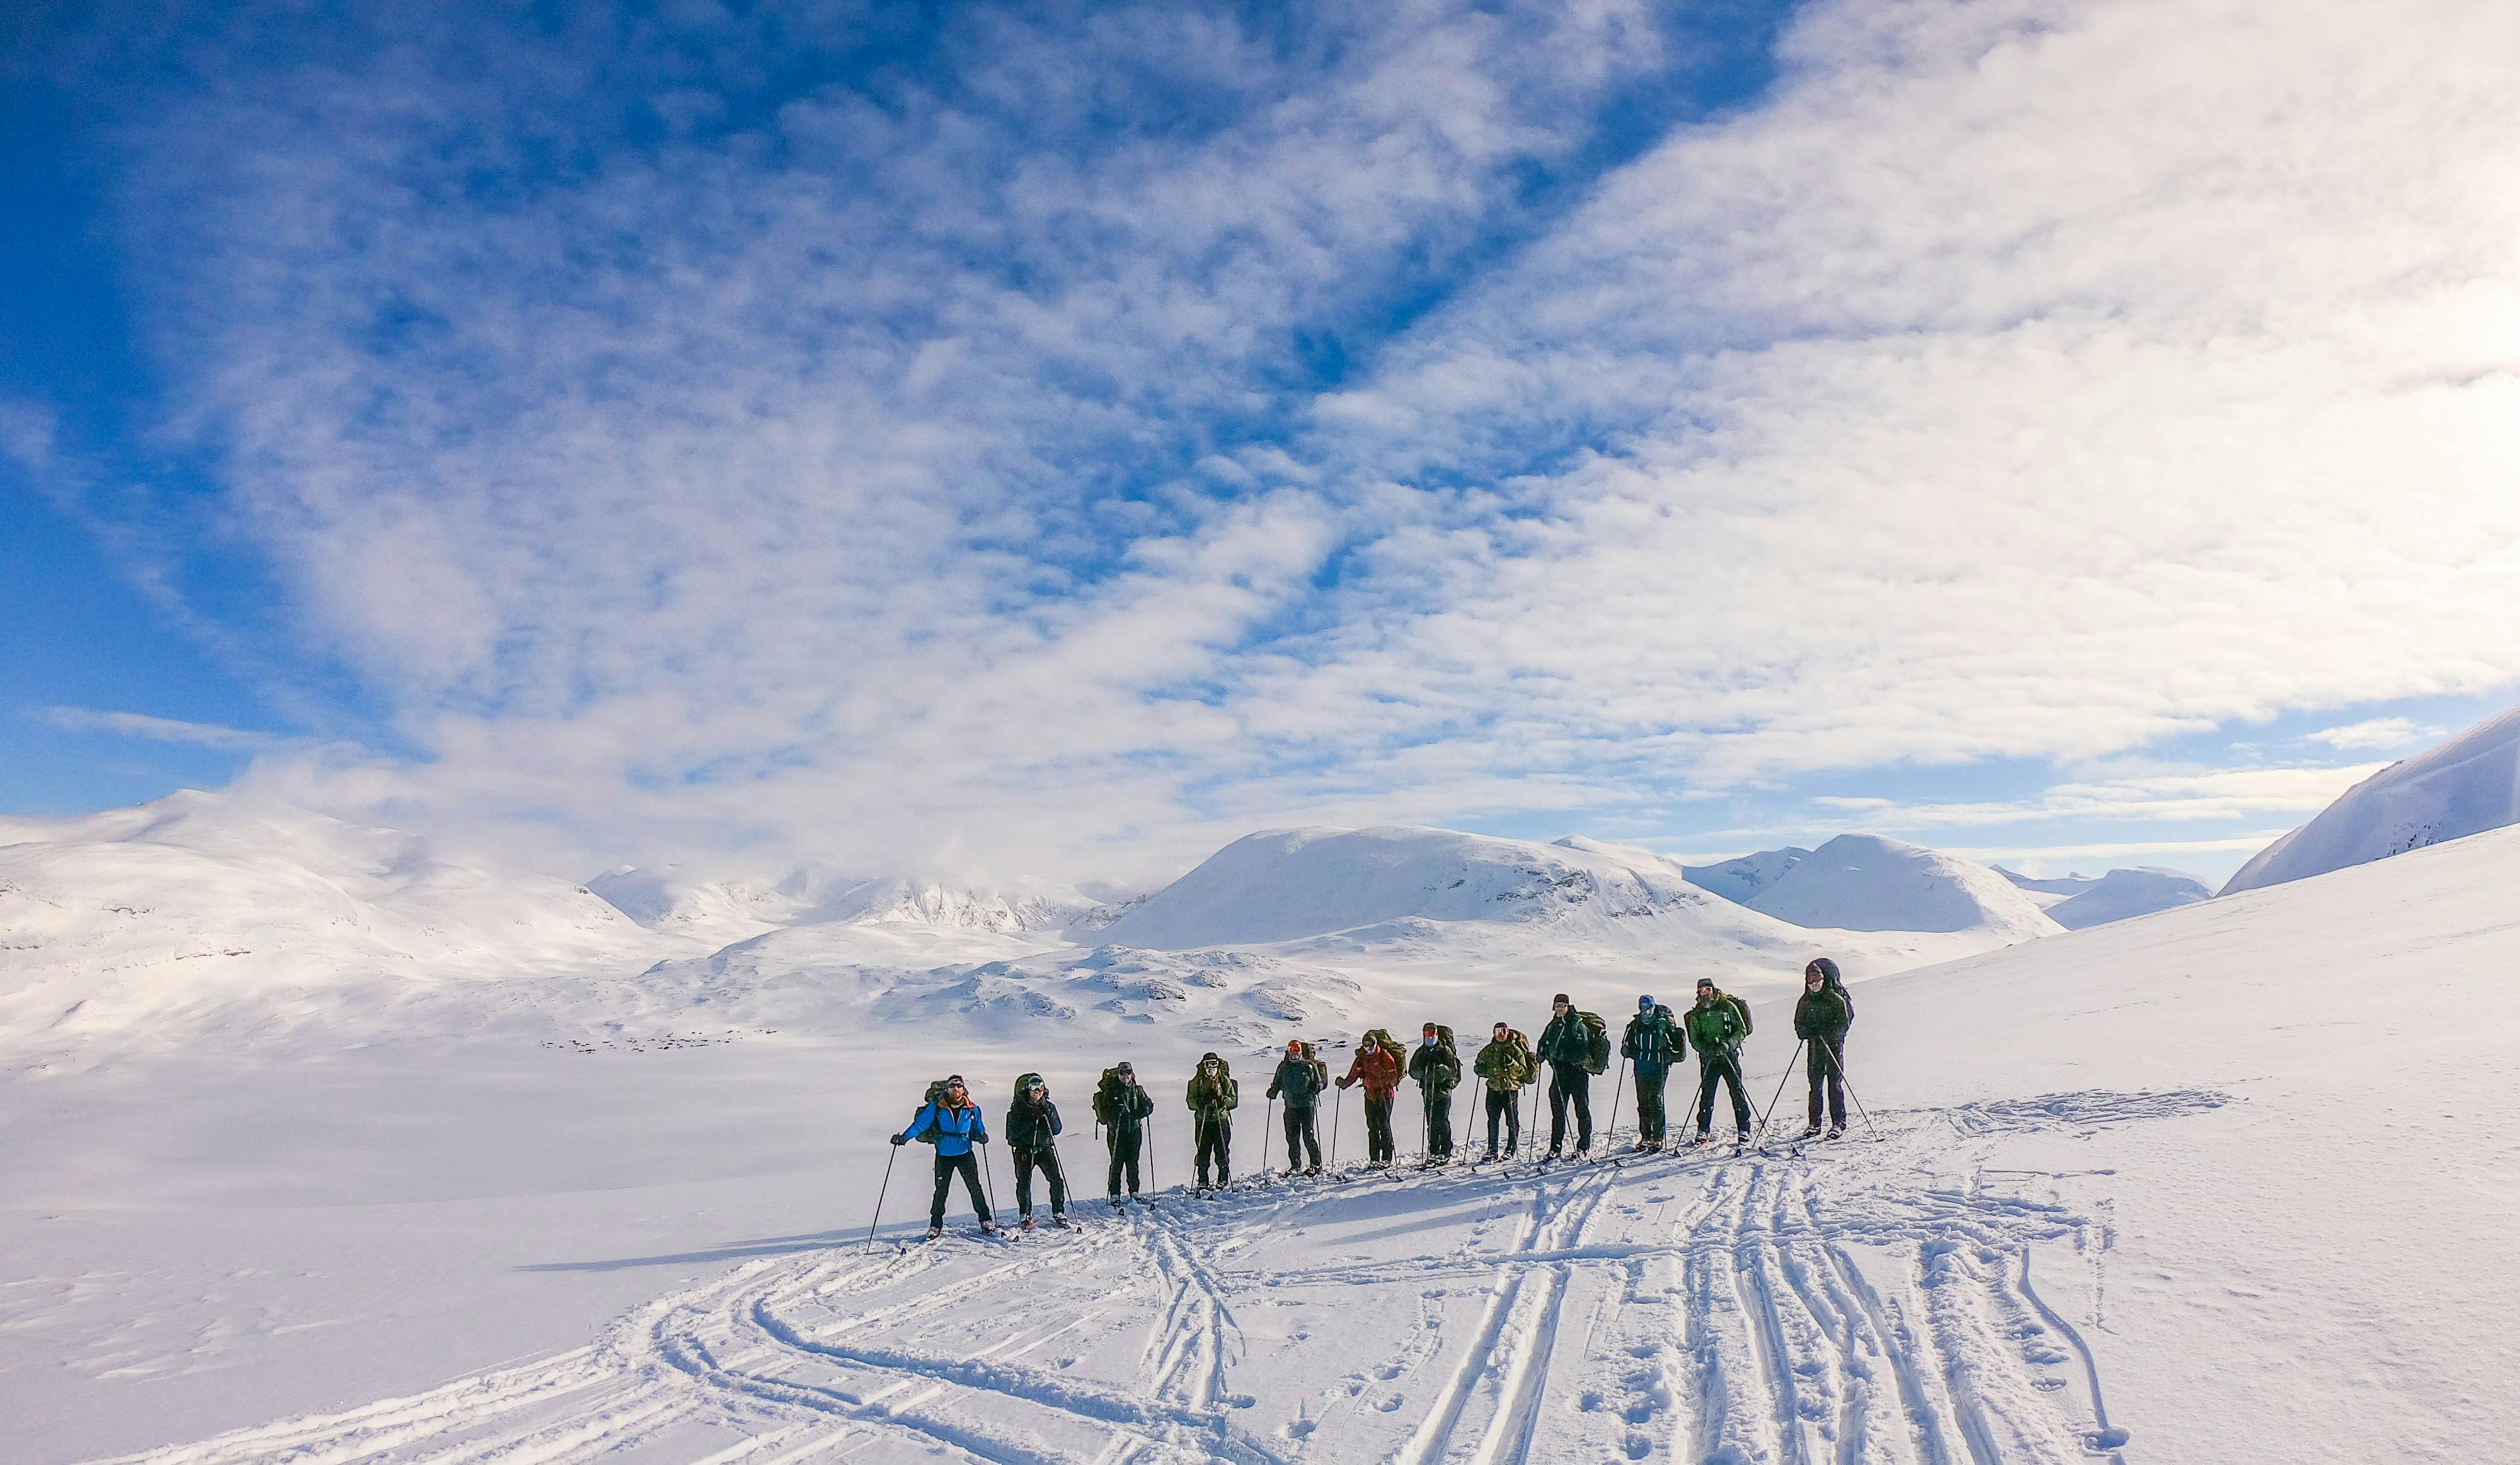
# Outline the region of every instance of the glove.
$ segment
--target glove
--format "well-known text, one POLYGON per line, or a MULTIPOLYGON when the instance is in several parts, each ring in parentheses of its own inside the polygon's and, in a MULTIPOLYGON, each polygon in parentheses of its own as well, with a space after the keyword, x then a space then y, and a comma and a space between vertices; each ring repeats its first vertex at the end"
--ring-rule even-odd
POLYGON ((897 1147, 906 1145, 909 1141, 907 1135, 895 1132, 890 1139, 891 1144, 897 1147))
POLYGON ((1341 1077, 1335 1081, 1338 1088, 1343 1089, 1352 1086, 1354 1080, 1347 1077, 1341 1077))

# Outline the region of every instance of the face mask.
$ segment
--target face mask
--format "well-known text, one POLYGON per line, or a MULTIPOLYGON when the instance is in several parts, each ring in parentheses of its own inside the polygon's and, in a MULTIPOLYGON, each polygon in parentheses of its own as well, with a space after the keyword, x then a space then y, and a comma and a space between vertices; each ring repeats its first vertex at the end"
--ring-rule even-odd
POLYGON ((1434 1036, 1429 1035, 1421 1037, 1421 1045, 1430 1047, 1435 1044, 1437 1041, 1434 1036))

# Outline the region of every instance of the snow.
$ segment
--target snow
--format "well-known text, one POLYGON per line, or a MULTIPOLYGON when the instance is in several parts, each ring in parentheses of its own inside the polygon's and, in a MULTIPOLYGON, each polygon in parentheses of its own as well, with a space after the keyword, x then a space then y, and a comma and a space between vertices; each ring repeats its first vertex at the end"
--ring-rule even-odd
POLYGON ((2520 822, 2520 706, 2479 724, 2426 752, 2392 765, 2352 787, 2309 822, 2285 835, 2243 866, 2223 888, 2225 894, 2253 890, 2402 854, 2408 851, 2520 822))
POLYGON ((1685 867, 1684 875, 1689 882, 1737 903, 1748 904, 1789 870, 1811 857, 1813 851, 1791 846, 1777 850, 1764 851, 1705 866, 1685 867))
MULTIPOLYGON (((2520 1191, 2520 828, 1888 976, 1855 964, 1857 1094, 1882 1137, 1740 1157, 1652 1156, 1542 1172, 1527 1166, 1247 1186, 1193 1201, 1179 1085, 1222 1026, 1249 1099, 1236 1130, 1246 1176, 1264 1155, 1265 1045, 1424 1017, 1538 1028, 1552 983, 1611 1015, 1685 962, 1761 960, 1752 1097, 1799 1111, 1784 996, 1815 934, 1715 905, 1790 944, 1732 948, 1682 913, 1607 916, 1640 866, 1374 831, 1279 840, 1356 869, 1444 850, 1479 868, 1460 890, 1534 862, 1563 908, 1542 916, 1413 911, 1397 875, 1273 939, 1171 948, 909 922, 809 922, 704 954, 597 910, 607 936, 570 958, 502 978, 482 968, 484 910, 513 910, 512 882, 429 883, 435 858, 404 838, 262 814, 178 811, 12 828, 0 922, 0 1411, 32 1465, 116 1456, 165 1465, 277 1459, 2195 1461, 2497 1459, 2520 1422, 2503 1375, 2520 1271, 2497 1261, 2520 1191), (210 1009, 131 1008, 129 1026, 68 1033, 21 995, 90 972, 82 860, 158 918, 264 918, 292 934, 325 867, 364 913, 402 910, 404 881, 484 903, 443 915, 447 975, 276 966, 210 1009), (924 1153, 881 1142, 934 1073, 971 1075, 995 1124, 1012 1073, 1047 1073, 1066 1116, 1083 1232, 894 1244, 923 1225, 924 1153), (1150 1077, 1154 1209, 1115 1218, 1102 1204, 1087 1093, 1104 1063, 1132 1056, 1150 1077), (176 880, 247 868, 275 900, 258 917, 141 885, 177 850, 176 880), (373 990, 416 982, 426 1001, 375 1007, 373 990), (314 1003, 325 1021, 273 1021, 265 1008, 314 1003)), ((1192 888, 1166 911, 1180 936, 1241 914, 1192 888)), ((519 954, 579 952, 540 917, 502 935, 519 954)), ((536 911, 581 912, 593 899, 549 881, 536 911)), ((1361 1145, 1360 1118, 1334 1109, 1340 1170, 1361 1145)))
POLYGON ((2000 866, 1996 871, 2032 898, 2054 921, 2070 930, 2129 918, 2209 898, 2215 893, 2203 879, 2182 871, 2157 866, 2114 868, 2099 876, 2073 875, 2037 879, 2000 866))
POLYGON ((1787 868, 1747 903, 1750 909, 1798 925, 1863 931, 1977 932, 2005 943, 2053 934, 2061 928, 2006 878, 1991 868, 1949 855, 1877 835, 1848 833, 1832 839, 1787 868))

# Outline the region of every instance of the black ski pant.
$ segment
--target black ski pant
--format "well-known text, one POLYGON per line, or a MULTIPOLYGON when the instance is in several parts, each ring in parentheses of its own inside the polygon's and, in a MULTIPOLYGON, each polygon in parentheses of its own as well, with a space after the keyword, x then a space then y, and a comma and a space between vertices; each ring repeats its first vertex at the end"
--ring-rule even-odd
POLYGON ((1567 1112, 1572 1106, 1577 1124, 1576 1152, 1589 1152, 1593 1129, 1589 1097, 1590 1073, 1579 1065, 1552 1063, 1550 1092, 1551 1128, 1551 1154, 1559 1153, 1563 1148, 1567 1112))
POLYGON ((1221 1116, 1201 1117, 1196 1122, 1195 1169, 1197 1183, 1203 1189, 1210 1184, 1211 1165, 1216 1177, 1215 1184, 1231 1184, 1231 1118, 1221 1116))
POLYGON ((1701 1053, 1696 1133, 1703 1139, 1710 1132, 1718 1080, 1729 1088, 1737 1132, 1745 1137, 1751 1127, 1750 1109, 1745 1094, 1736 1055, 1701 1053))
POLYGON ((1425 1119, 1427 1153, 1429 1158, 1449 1158, 1455 1151, 1451 1105, 1454 1091, 1449 1088, 1437 1090, 1421 1086, 1421 1099, 1425 1119))
POLYGON ((1321 1146, 1318 1137, 1315 1108, 1310 1106, 1289 1107, 1282 1111, 1282 1118, 1287 1153, 1287 1170, 1301 1169, 1306 1162, 1299 1157, 1299 1150, 1309 1154, 1309 1168, 1319 1170, 1322 1164, 1321 1146))
POLYGON ((960 1174, 976 1216, 984 1221, 994 1221, 982 1187, 976 1154, 968 1150, 960 1155, 948 1156, 939 1151, 934 1160, 934 1187, 930 1211, 930 1228, 942 1226, 951 1181, 955 1174, 960 1174))
POLYGON ((1669 1065, 1659 1062, 1639 1062, 1636 1066, 1637 1093, 1640 1140, 1649 1144, 1660 1144, 1665 1137, 1666 1124, 1665 1094, 1669 1065))
POLYGON ((1140 1191, 1140 1159, 1144 1144, 1143 1131, 1133 1128, 1126 1131, 1116 1129, 1106 1130, 1106 1140, 1111 1150, 1107 1181, 1107 1194, 1115 1199, 1121 1195, 1124 1170, 1128 1194, 1135 1197, 1140 1191))
POLYGON ((1847 1102, 1843 1080, 1843 1039, 1815 1038, 1807 1042, 1807 1071, 1809 1083, 1808 1123, 1814 1130, 1822 1124, 1824 1096, 1831 1128, 1843 1131, 1847 1123, 1847 1102))
POLYGON ((1053 1216, 1063 1216, 1066 1210, 1067 1185, 1056 1147, 1035 1150, 1017 1146, 1012 1151, 1015 1178, 1015 1197, 1019 1214, 1028 1220, 1034 1212, 1032 1182, 1036 1166, 1047 1182, 1053 1216))
POLYGON ((1369 1089, 1365 1101, 1366 1126, 1368 1130, 1369 1163, 1389 1164, 1394 1159, 1395 1149, 1392 1122, 1396 1094, 1387 1093, 1378 1096, 1369 1089))
POLYGON ((1511 1154, 1518 1147, 1520 1097, 1519 1090, 1501 1090, 1490 1088, 1486 1092, 1487 1147, 1490 1153, 1499 1153, 1499 1126, 1502 1119, 1505 1132, 1505 1140, 1501 1153, 1511 1154))

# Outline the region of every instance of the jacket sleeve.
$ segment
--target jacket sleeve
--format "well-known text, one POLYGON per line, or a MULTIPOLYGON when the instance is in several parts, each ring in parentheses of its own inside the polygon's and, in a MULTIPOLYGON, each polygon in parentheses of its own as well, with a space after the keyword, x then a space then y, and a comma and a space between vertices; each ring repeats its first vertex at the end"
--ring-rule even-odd
POLYGON ((908 1127, 900 1132, 906 1137, 915 1138, 926 1126, 929 1115, 933 1112, 935 1105, 922 1102, 908 1127))
POLYGON ((1634 1060, 1639 1056, 1640 1020, 1632 1019, 1624 1030, 1619 1052, 1623 1058, 1634 1060))
POLYGON ((1055 1137, 1063 1132, 1063 1127, 1057 1105, 1053 1102, 1044 1104, 1048 1120, 1049 1132, 1055 1137))

